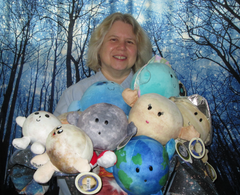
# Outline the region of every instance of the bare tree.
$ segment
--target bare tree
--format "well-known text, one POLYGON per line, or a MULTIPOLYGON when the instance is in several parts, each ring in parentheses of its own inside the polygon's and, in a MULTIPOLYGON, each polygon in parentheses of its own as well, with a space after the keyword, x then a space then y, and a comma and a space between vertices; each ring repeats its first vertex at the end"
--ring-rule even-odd
MULTIPOLYGON (((83 44, 85 44, 88 39, 89 34, 84 35, 80 33, 76 25, 89 23, 89 20, 99 14, 98 9, 105 4, 105 0, 100 0, 92 6, 92 1, 88 0, 89 1, 84 1, 74 0, 70 2, 68 1, 60 0, 56 2, 49 1, 45 1, 46 7, 45 4, 42 8, 46 14, 41 18, 47 18, 54 21, 60 25, 65 32, 65 37, 61 37, 63 42, 65 38, 66 46, 66 67, 67 83, 67 87, 73 84, 73 79, 71 62, 75 63, 75 71, 77 72, 80 70, 76 69, 80 66, 76 66, 82 58, 82 56, 75 56, 74 58, 73 51, 78 47, 73 43, 77 43, 77 39, 84 39, 83 44), (55 7, 58 11, 55 13, 52 11, 55 7)), ((79 80, 79 78, 76 79, 79 80)))
MULTIPOLYGON (((204 95, 208 99, 211 110, 213 120, 214 136, 213 143, 210 148, 210 159, 218 173, 219 177, 216 183, 219 189, 219 194, 229 194, 229 192, 240 193, 239 172, 240 163, 239 144, 239 113, 238 109, 240 105, 239 93, 240 91, 240 71, 239 67, 240 53, 240 39, 239 34, 240 30, 239 26, 240 18, 240 2, 235 0, 228 1, 226 0, 203 0, 195 1, 181 0, 179 4, 172 8, 172 12, 166 16, 177 34, 178 38, 182 41, 182 47, 186 51, 188 47, 191 61, 198 61, 208 62, 207 66, 212 65, 212 67, 205 67, 208 71, 203 70, 199 67, 194 67, 199 71, 199 75, 204 74, 200 72, 203 71, 205 75, 198 80, 204 81, 204 87, 200 85, 198 91, 204 88, 204 95), (225 184, 226 188, 223 187, 225 184)), ((188 86, 191 86, 191 79, 188 79, 188 86)))
MULTIPOLYGON (((4 159, 8 159, 8 151, 11 131, 4 131, 7 129, 11 129, 13 120, 14 112, 19 86, 20 81, 24 65, 29 58, 31 54, 28 52, 27 48, 29 44, 31 39, 33 26, 34 12, 36 4, 34 2, 22 1, 15 1, 14 4, 7 4, 8 8, 11 13, 11 18, 8 18, 8 20, 11 31, 6 31, 6 36, 9 35, 9 37, 14 37, 14 39, 8 40, 1 39, 2 43, 8 52, 8 54, 11 52, 12 59, 11 71, 4 97, 3 103, 1 109, 1 115, 0 119, 1 125, 1 132, 0 136, 2 141, 2 149, 3 153, 2 155, 4 159)), ((1 161, 1 183, 5 183, 5 170, 7 161, 1 161)))
MULTIPOLYGON (((240 71, 238 62, 239 58, 239 53, 240 39, 239 35, 240 29, 238 24, 240 19, 240 5, 238 1, 214 0, 203 0, 199 1, 181 1, 180 7, 176 13, 174 23, 172 23, 177 31, 184 41, 191 43, 194 56, 192 58, 199 59, 206 59, 214 63, 226 71, 240 83, 240 71)), ((233 87, 237 92, 238 90, 234 86, 233 87)))

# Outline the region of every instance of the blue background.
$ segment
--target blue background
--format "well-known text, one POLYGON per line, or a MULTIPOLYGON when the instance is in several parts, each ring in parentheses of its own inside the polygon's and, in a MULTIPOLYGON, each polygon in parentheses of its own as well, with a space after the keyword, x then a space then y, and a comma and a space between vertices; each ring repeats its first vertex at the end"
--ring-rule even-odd
POLYGON ((239 133, 240 118, 239 113, 240 97, 240 71, 239 67, 240 55, 240 25, 239 2, 232 0, 225 1, 221 0, 190 1, 186 0, 126 0, 122 1, 114 0, 87 0, 81 1, 75 0, 71 1, 65 0, 1 0, 0 5, 0 99, 1 110, 0 114, 1 162, 1 185, 9 186, 9 179, 6 168, 10 157, 14 149, 10 142, 16 137, 21 137, 21 128, 17 126, 15 120, 17 116, 27 116, 34 111, 41 110, 53 112, 62 92, 70 85, 93 74, 85 65, 88 41, 92 31, 107 15, 118 11, 132 14, 147 32, 153 45, 153 55, 160 55, 169 61, 181 82, 185 85, 189 95, 199 94, 207 99, 211 110, 213 127, 214 131, 212 144, 209 148, 209 162, 216 170, 218 174, 216 184, 219 194, 240 194, 240 166, 239 133))

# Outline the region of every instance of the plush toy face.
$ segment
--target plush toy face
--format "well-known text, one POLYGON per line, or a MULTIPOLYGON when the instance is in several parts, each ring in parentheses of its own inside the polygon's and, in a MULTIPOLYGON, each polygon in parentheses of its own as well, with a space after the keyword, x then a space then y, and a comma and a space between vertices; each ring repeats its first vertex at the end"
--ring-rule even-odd
POLYGON ((99 81, 90 86, 83 95, 81 99, 78 103, 74 103, 70 105, 68 111, 77 111, 79 108, 81 112, 82 111, 83 111, 92 105, 100 103, 107 103, 115 105, 122 109, 125 113, 127 116, 131 108, 124 102, 122 95, 124 88, 120 85, 114 82, 108 81, 99 81))
POLYGON ((30 137, 32 143, 36 141, 42 143, 44 146, 49 133, 57 126, 61 124, 61 122, 52 114, 48 112, 44 111, 38 111, 31 114, 26 118, 25 117, 17 118, 17 121, 18 123, 21 127, 22 126, 22 130, 23 136, 26 136, 30 137), (20 119, 20 122, 18 122, 19 121, 20 119), (21 124, 22 122, 22 125, 20 125, 21 124))
POLYGON ((179 96, 180 91, 179 90, 179 81, 175 73, 171 67, 169 65, 157 62, 150 62, 150 63, 143 67, 135 73, 133 79, 132 78, 131 88, 132 90, 137 89, 138 91, 139 96, 149 93, 156 93, 168 98, 172 96, 179 96))
MULTIPOLYGON (((128 127, 128 121, 126 116, 124 112, 118 107, 114 105, 105 103, 96 104, 91 106, 81 113, 81 115, 76 115, 72 114, 68 115, 68 120, 70 124, 73 124, 79 127, 86 132, 91 139, 93 143, 95 150, 115 150, 120 143, 124 140, 131 130, 128 127)), ((136 129, 135 132, 136 134, 136 129)))
POLYGON ((46 142, 46 150, 51 162, 55 166, 61 171, 65 173, 75 173, 79 172, 77 164, 80 163, 82 159, 86 159, 89 163, 91 159, 93 154, 93 147, 91 139, 88 137, 86 133, 79 128, 75 126, 68 124, 62 124, 62 125, 55 128, 49 135, 46 142))
MULTIPOLYGON (((198 109, 198 107, 191 102, 187 97, 182 97, 180 98, 171 98, 175 103, 178 107, 182 114, 184 122, 184 127, 186 127, 190 125, 193 125, 196 130, 200 133, 200 137, 207 146, 211 141, 211 128, 210 123, 211 125, 210 119, 208 119, 206 115, 198 109)), ((205 110, 207 113, 207 108, 205 110)))
POLYGON ((133 122, 136 126, 138 128, 137 135, 145 135, 157 140, 162 144, 165 145, 171 138, 176 139, 183 125, 183 120, 182 115, 175 103, 165 97, 154 93, 149 94, 141 95, 132 108, 129 114, 129 119, 128 117, 129 122, 133 122))
POLYGON ((168 176, 169 168, 169 160, 167 150, 157 141, 148 137, 144 136, 137 136, 132 138, 125 147, 115 152, 117 156, 118 160, 116 165, 112 169, 114 177, 121 188, 129 194, 137 194, 139 195, 154 194, 158 193, 165 184, 167 180, 168 176))

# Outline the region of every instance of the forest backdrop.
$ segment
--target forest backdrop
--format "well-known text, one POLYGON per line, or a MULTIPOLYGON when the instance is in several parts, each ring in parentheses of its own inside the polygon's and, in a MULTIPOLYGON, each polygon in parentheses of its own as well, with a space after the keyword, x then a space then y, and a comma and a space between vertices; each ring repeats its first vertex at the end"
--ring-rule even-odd
POLYGON ((14 122, 17 116, 27 116, 33 112, 39 110, 53 112, 62 92, 70 85, 93 74, 86 66, 86 55, 89 38, 95 27, 108 15, 115 12, 131 13, 146 31, 151 39, 153 47, 153 55, 159 55, 168 60, 177 74, 178 78, 185 86, 189 95, 199 94, 207 99, 211 110, 213 130, 213 141, 209 148, 209 161, 219 175, 215 183, 219 194, 240 194, 240 116, 238 111, 240 104, 240 24, 240 0, 159 0, 50 0, 3 0, 0 3, 0 106, 1 170, 1 189, 9 185, 9 178, 7 174, 7 164, 14 149, 10 142, 16 137, 21 137, 21 128, 14 122))

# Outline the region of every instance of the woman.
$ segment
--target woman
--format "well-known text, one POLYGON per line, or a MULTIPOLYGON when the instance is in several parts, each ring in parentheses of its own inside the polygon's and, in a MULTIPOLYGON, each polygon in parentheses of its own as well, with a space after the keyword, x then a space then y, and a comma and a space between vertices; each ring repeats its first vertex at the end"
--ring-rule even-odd
MULTIPOLYGON (((104 19, 104 20, 95 30, 92 35, 89 43, 87 63, 87 66, 97 73, 89 78, 87 78, 82 80, 66 89, 63 93, 54 113, 56 116, 67 112, 68 107, 73 100, 80 100, 84 92, 94 83, 100 81, 109 80, 118 83, 124 88, 130 87, 131 82, 134 72, 135 72, 149 61, 152 56, 152 50, 151 43, 145 32, 134 18, 130 14, 115 13, 104 19)), ((71 194, 64 179, 58 179, 58 184, 60 188, 59 194, 71 194)))
POLYGON ((87 63, 87 66, 97 73, 89 78, 87 78, 82 80, 66 89, 63 93, 57 105, 54 115, 58 116, 59 115, 67 112, 68 107, 73 100, 80 100, 83 94, 87 89, 90 86, 94 83, 100 81, 109 80, 117 83, 126 88, 130 87, 133 74, 150 60, 152 53, 151 43, 145 32, 134 18, 130 14, 115 13, 104 19, 104 20, 95 30, 92 35, 89 43, 87 63))

